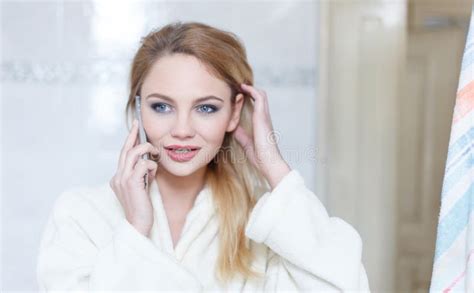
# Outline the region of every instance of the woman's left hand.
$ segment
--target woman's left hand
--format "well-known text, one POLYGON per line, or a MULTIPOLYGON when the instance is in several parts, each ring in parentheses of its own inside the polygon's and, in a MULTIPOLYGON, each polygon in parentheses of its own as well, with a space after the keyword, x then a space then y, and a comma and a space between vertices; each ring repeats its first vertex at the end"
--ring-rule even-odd
POLYGON ((250 85, 245 84, 241 84, 241 88, 253 98, 254 102, 254 112, 252 116, 253 134, 249 135, 245 131, 239 124, 233 133, 235 138, 244 149, 248 157, 252 163, 265 177, 273 190, 283 177, 288 174, 291 170, 289 166, 282 157, 278 148, 277 141, 277 137, 272 125, 266 92, 258 89, 250 85))

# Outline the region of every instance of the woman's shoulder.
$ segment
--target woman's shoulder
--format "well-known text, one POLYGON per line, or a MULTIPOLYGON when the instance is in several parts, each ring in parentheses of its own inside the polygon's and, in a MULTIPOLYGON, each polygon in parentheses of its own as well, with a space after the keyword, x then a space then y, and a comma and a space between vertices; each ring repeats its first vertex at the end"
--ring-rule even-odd
POLYGON ((93 243, 96 247, 101 247, 108 244, 112 236, 114 229, 124 216, 120 203, 108 183, 68 188, 61 192, 54 202, 45 229, 44 239, 49 239, 56 233, 64 233, 60 237, 79 237, 76 239, 87 239, 93 243))
POLYGON ((75 186, 65 189, 56 199, 53 206, 53 212, 59 214, 63 213, 70 217, 77 218, 87 217, 92 215, 105 217, 112 221, 116 220, 117 216, 123 215, 120 203, 115 195, 108 182, 90 185, 75 186))

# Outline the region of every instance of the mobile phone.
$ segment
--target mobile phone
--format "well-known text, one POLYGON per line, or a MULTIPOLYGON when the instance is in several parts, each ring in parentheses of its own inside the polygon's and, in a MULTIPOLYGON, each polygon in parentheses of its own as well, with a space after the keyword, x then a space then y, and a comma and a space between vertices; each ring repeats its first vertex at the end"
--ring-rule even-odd
MULTIPOLYGON (((138 94, 135 96, 136 114, 138 122, 140 144, 147 142, 146 134, 143 127, 141 111, 141 98, 138 94)), ((145 189, 147 188, 148 184, 148 174, 147 172, 144 176, 145 184, 145 189)), ((146 153, 142 155, 142 159, 144 159, 148 160, 149 158, 149 153, 146 153)))

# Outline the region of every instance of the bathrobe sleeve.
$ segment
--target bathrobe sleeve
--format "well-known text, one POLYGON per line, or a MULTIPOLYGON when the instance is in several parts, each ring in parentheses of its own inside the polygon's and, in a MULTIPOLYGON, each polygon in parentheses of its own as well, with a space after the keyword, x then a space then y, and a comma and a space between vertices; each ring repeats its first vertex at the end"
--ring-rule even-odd
POLYGON ((329 216, 325 208, 314 193, 305 187, 304 180, 298 171, 293 169, 284 177, 272 191, 264 194, 257 202, 249 217, 245 232, 247 237, 259 243, 263 243, 270 248, 265 277, 265 287, 263 291, 332 289, 338 291, 370 291, 365 269, 361 261, 362 245, 361 237, 353 227, 339 218, 329 216))
POLYGON ((201 290, 201 285, 195 277, 178 264, 169 256, 154 245, 152 241, 137 230, 123 217, 113 228, 110 239, 99 246, 96 235, 104 231, 96 227, 105 224, 97 222, 94 210, 90 205, 88 213, 84 211, 84 200, 72 193, 64 192, 56 201, 45 228, 40 245, 37 263, 37 279, 40 291, 63 290, 77 290, 84 291, 107 290, 152 290, 156 289, 171 290, 188 290, 197 291, 201 290), (91 228, 91 224, 97 228, 91 228))

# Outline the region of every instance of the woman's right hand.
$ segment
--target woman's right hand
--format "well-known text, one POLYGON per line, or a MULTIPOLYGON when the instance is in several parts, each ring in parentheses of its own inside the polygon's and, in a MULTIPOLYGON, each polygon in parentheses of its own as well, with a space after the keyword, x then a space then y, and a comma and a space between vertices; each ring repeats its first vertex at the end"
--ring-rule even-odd
POLYGON ((126 218, 139 232, 148 237, 153 223, 153 207, 147 191, 145 188, 144 175, 148 173, 149 186, 151 182, 155 177, 157 169, 157 163, 151 160, 145 160, 140 157, 145 153, 158 154, 158 149, 148 142, 139 145, 138 134, 138 124, 136 118, 124 145, 121 151, 117 171, 110 181, 110 185, 121 204, 124 210, 126 218))

